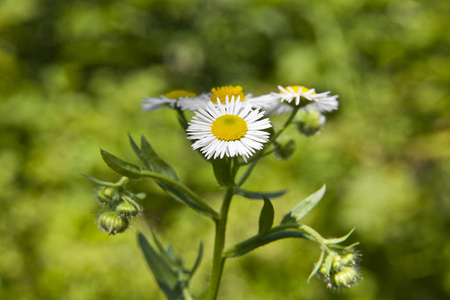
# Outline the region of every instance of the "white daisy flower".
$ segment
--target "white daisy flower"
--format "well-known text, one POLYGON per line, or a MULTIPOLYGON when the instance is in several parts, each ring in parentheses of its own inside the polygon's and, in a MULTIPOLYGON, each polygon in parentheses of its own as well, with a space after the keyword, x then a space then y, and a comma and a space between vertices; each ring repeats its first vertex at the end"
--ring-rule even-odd
POLYGON ((192 140, 196 140, 192 146, 194 150, 199 149, 204 154, 207 159, 216 158, 242 156, 245 161, 258 150, 263 149, 263 144, 269 141, 269 133, 263 130, 272 127, 270 120, 266 118, 262 119, 265 114, 258 109, 253 109, 249 102, 243 102, 233 96, 230 102, 228 97, 225 98, 225 105, 220 101, 216 103, 209 101, 205 108, 200 108, 192 118, 187 129, 188 139, 192 140))
POLYGON ((292 103, 299 107, 301 101, 300 100, 302 97, 314 103, 314 108, 320 111, 320 112, 336 110, 338 107, 337 95, 329 96, 330 92, 326 92, 317 94, 314 89, 309 89, 305 87, 301 86, 290 86, 286 87, 278 86, 280 93, 271 93, 272 96, 279 99, 284 102, 292 103))
POLYGON ((141 106, 143 110, 149 111, 158 109, 163 106, 169 106, 173 108, 178 105, 178 101, 186 101, 196 97, 196 94, 188 91, 182 90, 174 90, 158 97, 148 97, 144 98, 144 101, 141 106))
POLYGON ((182 99, 178 104, 182 110, 186 110, 195 111, 201 108, 205 108, 210 101, 214 103, 219 103, 225 104, 227 96, 230 99, 234 97, 234 99, 238 99, 240 101, 244 101, 252 96, 251 94, 244 95, 242 86, 233 86, 225 86, 212 88, 211 92, 202 94, 195 98, 191 99, 182 99))

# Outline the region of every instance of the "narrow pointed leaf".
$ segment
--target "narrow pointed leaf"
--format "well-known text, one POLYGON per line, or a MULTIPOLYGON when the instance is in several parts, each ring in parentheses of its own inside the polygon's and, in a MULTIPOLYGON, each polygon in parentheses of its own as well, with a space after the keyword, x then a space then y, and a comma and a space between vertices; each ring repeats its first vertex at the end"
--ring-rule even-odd
POLYGON ((145 165, 150 167, 150 170, 167 176, 175 180, 179 181, 179 178, 174 170, 169 164, 159 157, 150 144, 145 138, 144 136, 141 136, 141 150, 143 158, 143 161, 145 165))
POLYGON ((281 224, 293 223, 297 223, 315 207, 320 201, 325 193, 326 187, 324 184, 322 188, 305 199, 303 200, 283 217, 281 224))
POLYGON ((102 181, 97 179, 84 174, 80 174, 89 180, 99 185, 107 186, 111 187, 115 186, 115 184, 110 182, 102 181))
POLYGON ((287 191, 288 190, 284 190, 276 192, 256 192, 244 190, 245 189, 236 188, 234 192, 236 194, 240 195, 249 199, 253 199, 262 200, 264 196, 271 199, 284 195, 287 191))
POLYGON ((344 241, 352 234, 355 229, 354 227, 349 233, 342 237, 338 238, 326 239, 325 243, 328 244, 338 244, 344 241))
POLYGON ((259 234, 262 235, 268 232, 271 228, 273 224, 274 216, 274 209, 272 204, 269 198, 262 196, 264 200, 264 204, 260 214, 259 221, 259 234))
POLYGON ((169 300, 175 300, 179 299, 182 295, 182 290, 181 285, 178 281, 177 277, 177 273, 173 270, 170 267, 156 250, 150 244, 142 233, 138 233, 138 241, 147 263, 151 270, 158 284, 163 291, 166 295, 169 300))
POLYGON ((325 250, 326 249, 322 248, 321 255, 313 270, 308 278, 307 282, 309 283, 309 282, 314 275, 318 272, 323 262, 325 255, 325 250))
POLYGON ((168 265, 172 264, 172 266, 175 262, 174 258, 173 260, 173 255, 170 255, 166 249, 164 247, 153 231, 152 229, 152 231, 153 239, 159 251, 161 257, 165 260, 168 265))
POLYGON ((195 272, 200 264, 201 261, 203 256, 203 252, 204 248, 203 247, 203 243, 200 243, 200 245, 197 257, 193 267, 192 266, 192 270, 190 272, 190 277, 192 277, 195 272))
POLYGON ((133 164, 124 161, 108 152, 101 149, 101 154, 105 162, 111 169, 120 174, 131 178, 139 178, 142 176, 141 173, 141 169, 137 166, 133 164))
POLYGON ((276 232, 263 236, 257 235, 224 251, 224 256, 229 257, 236 257, 241 256, 260 247, 268 244, 277 240, 288 238, 305 238, 305 236, 302 232, 296 231, 287 230, 281 231, 276 232))

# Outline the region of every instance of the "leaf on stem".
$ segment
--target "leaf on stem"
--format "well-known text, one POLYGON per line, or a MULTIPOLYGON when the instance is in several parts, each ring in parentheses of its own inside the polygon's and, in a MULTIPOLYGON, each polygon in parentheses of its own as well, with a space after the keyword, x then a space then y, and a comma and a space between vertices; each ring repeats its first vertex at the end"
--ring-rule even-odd
POLYGON ((203 256, 203 243, 200 243, 200 245, 197 257, 193 267, 192 268, 190 272, 190 277, 192 277, 195 272, 200 264, 201 261, 203 256))
POLYGON ((271 228, 273 224, 274 216, 274 209, 270 199, 262 195, 263 201, 264 199, 264 204, 260 214, 259 221, 259 234, 262 235, 266 234, 271 228))
POLYGON ((221 158, 211 159, 211 161, 216 179, 220 186, 225 187, 231 186, 234 185, 234 182, 231 170, 231 163, 229 159, 225 157, 226 158, 221 158))
POLYGON ((305 238, 304 233, 298 231, 288 230, 279 231, 262 236, 261 235, 257 235, 242 242, 232 247, 231 247, 224 251, 224 257, 238 257, 243 255, 260 247, 268 244, 277 240, 288 238, 305 238))
POLYGON ((354 227, 349 233, 342 237, 338 238, 326 239, 325 242, 327 244, 338 244, 344 241, 352 234, 355 229, 354 227))
POLYGON ((137 166, 133 164, 126 162, 121 159, 102 149, 101 148, 101 153, 102 157, 105 162, 111 169, 120 174, 127 177, 136 179, 141 177, 141 169, 137 166))
POLYGON ((281 224, 297 223, 315 207, 320 201, 325 193, 326 187, 324 184, 322 188, 305 199, 303 200, 287 213, 282 219, 281 224))
POLYGON ((172 167, 166 162, 161 158, 159 157, 150 144, 145 138, 144 136, 141 136, 141 147, 140 149, 129 134, 130 143, 134 151, 139 158, 148 170, 167 176, 177 181, 180 181, 176 173, 172 167))
POLYGON ((163 291, 166 295, 169 300, 174 300, 182 298, 182 288, 180 283, 177 278, 177 272, 173 270, 163 257, 154 249, 142 233, 138 232, 138 241, 147 263, 151 270, 158 284, 163 291))
POLYGON ((90 176, 84 174, 80 174, 89 180, 99 185, 111 187, 114 187, 115 185, 115 183, 108 182, 99 180, 90 176))
POLYGON ((266 197, 272 199, 284 195, 287 191, 288 190, 284 190, 276 192, 255 192, 242 189, 238 188, 234 189, 234 193, 240 195, 249 199, 263 200, 264 198, 262 197, 266 197))

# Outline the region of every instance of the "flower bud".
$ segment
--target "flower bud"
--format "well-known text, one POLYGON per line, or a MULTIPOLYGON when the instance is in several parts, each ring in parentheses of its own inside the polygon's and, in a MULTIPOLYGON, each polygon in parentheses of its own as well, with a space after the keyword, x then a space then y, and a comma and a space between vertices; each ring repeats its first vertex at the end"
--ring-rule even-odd
POLYGON ((97 198, 100 203, 105 204, 111 200, 113 198, 115 191, 113 188, 104 186, 99 190, 97 194, 97 198))
POLYGON ((116 211, 122 218, 126 218, 130 217, 131 218, 139 214, 140 210, 138 206, 135 203, 131 202, 125 200, 116 206, 116 211))
POLYGON ((98 226, 100 230, 109 234, 113 234, 120 233, 124 231, 128 228, 129 224, 128 219, 124 218, 121 217, 117 212, 113 211, 106 211, 99 216, 98 221, 98 226))
POLYGON ((316 134, 323 126, 325 122, 326 118, 318 111, 311 109, 306 110, 300 110, 296 119, 297 121, 297 128, 303 135, 310 136, 316 134))
POLYGON ((335 288, 344 287, 351 287, 357 280, 359 276, 358 272, 357 271, 354 267, 344 267, 344 268, 335 274, 334 275, 333 281, 328 284, 334 285, 335 288))
POLYGON ((356 264, 356 262, 357 258, 358 258, 356 254, 352 252, 350 252, 348 253, 342 257, 341 261, 342 265, 343 265, 347 266, 356 264))

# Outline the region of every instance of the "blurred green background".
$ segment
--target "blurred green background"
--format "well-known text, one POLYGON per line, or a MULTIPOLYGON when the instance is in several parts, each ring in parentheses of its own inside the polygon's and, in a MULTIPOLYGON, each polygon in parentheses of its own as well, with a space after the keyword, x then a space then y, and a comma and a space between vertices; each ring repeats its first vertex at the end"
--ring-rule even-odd
MULTIPOLYGON (((148 233, 150 224, 166 244, 171 243, 192 265, 200 240, 205 242, 205 258, 192 284, 194 293, 204 295, 210 270, 213 229, 210 221, 170 199, 151 181, 141 181, 132 185, 133 190, 146 192, 145 213, 126 233, 110 237, 98 230, 95 225, 97 206, 93 197, 95 185, 83 178, 80 173, 111 181, 120 178, 101 161, 99 147, 137 164, 127 138, 128 131, 136 139, 143 133, 163 158, 172 164, 186 184, 205 197, 214 207, 218 207, 221 194, 212 178, 210 167, 193 151, 177 123, 175 114, 166 108, 152 113, 140 111, 142 96, 155 96, 179 87, 201 93, 219 85, 239 84, 256 95, 276 90, 277 85, 302 85, 340 95, 340 110, 328 116, 326 128, 320 135, 308 138, 289 132, 296 140, 297 152, 290 161, 282 161, 272 158, 262 162, 248 183, 247 188, 273 190, 290 189, 287 195, 274 201, 277 220, 300 200, 326 183, 328 190, 322 202, 304 221, 327 237, 340 236, 356 226, 356 231, 348 242, 361 241, 363 281, 349 290, 332 292, 316 277, 307 285, 306 279, 319 255, 319 247, 305 240, 284 240, 227 262, 219 299, 450 299, 450 201, 449 197, 450 149, 449 93, 450 89, 450 2, 446 0, 384 0, 268 1, 232 0, 210 1, 186 0, 82 0, 70 1, 34 0, 0 0, 0 299, 164 299, 145 263, 136 242, 137 229, 148 233)), ((236 198, 232 204, 228 243, 236 242, 255 233, 261 202, 236 198)))

